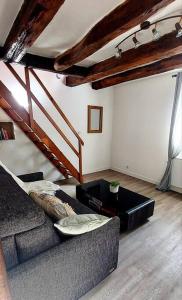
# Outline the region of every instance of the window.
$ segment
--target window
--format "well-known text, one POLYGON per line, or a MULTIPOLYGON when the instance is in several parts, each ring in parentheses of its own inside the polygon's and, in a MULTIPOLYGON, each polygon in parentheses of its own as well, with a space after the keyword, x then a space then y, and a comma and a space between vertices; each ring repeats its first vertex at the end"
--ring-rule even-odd
POLYGON ((182 159, 182 91, 180 96, 181 101, 179 101, 179 104, 177 108, 177 112, 176 117, 174 129, 174 144, 176 147, 180 147, 181 149, 181 151, 177 158, 178 158, 182 159))

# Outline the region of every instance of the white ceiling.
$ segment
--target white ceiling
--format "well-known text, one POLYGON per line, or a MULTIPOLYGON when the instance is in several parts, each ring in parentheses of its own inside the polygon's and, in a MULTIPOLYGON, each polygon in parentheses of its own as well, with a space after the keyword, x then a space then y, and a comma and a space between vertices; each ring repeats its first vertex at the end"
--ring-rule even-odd
MULTIPOLYGON (((100 1, 96 0, 65 0, 64 4, 53 19, 28 52, 49 57, 54 57, 60 53, 71 47, 83 37, 97 22, 118 5, 126 0, 104 0, 100 1)), ((0 44, 3 45, 15 18, 23 2, 22 0, 0 0, 0 44)), ((115 45, 126 36, 137 29, 136 27, 111 42, 81 63, 81 65, 87 66, 112 56, 115 52, 115 45)), ((150 21, 155 21, 167 15, 173 15, 177 13, 182 13, 182 0, 176 0, 171 4, 163 9, 157 14, 150 18, 150 21)), ((159 25, 159 29, 163 35, 164 34, 173 30, 175 21, 171 21, 165 22, 159 25)), ((151 40, 152 36, 149 30, 142 32, 138 35, 138 38, 143 44, 151 40)), ((134 46, 130 38, 122 47, 124 51, 134 46)))
POLYGON ((23 2, 22 0, 0 0, 0 44, 2 47, 4 43, 8 34, 17 15, 20 9, 23 2))
POLYGON ((72 46, 82 38, 93 26, 95 24, 114 8, 126 0, 100 0, 102 1, 94 0, 65 0, 64 4, 52 21, 47 27, 37 40, 31 50, 32 51, 38 53, 43 53, 47 56, 48 55, 55 56, 64 51, 72 46))

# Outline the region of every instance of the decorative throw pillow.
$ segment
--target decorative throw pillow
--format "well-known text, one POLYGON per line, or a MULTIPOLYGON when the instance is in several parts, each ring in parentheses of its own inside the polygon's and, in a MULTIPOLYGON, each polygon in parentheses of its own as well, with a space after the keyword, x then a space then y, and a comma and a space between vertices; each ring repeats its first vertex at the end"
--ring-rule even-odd
POLYGON ((102 215, 94 214, 80 214, 82 215, 77 215, 69 217, 67 217, 61 220, 54 224, 54 225, 62 234, 69 235, 79 235, 96 229, 102 226, 107 223, 110 219, 102 215))
POLYGON ((39 194, 35 192, 31 192, 30 195, 33 200, 40 206, 44 209, 47 214, 59 220, 66 217, 71 216, 76 214, 73 210, 68 204, 64 203, 58 198, 54 196, 47 194, 39 194))

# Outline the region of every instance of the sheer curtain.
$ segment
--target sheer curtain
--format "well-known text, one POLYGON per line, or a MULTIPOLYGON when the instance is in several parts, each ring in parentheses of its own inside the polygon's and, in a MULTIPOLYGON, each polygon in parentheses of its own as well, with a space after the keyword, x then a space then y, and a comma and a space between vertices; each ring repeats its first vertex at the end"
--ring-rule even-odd
POLYGON ((174 100, 172 112, 170 130, 169 138, 168 153, 168 161, 166 169, 161 181, 157 188, 158 189, 162 191, 166 191, 170 189, 171 183, 171 179, 173 160, 179 155, 182 150, 182 72, 179 72, 177 76, 174 100))

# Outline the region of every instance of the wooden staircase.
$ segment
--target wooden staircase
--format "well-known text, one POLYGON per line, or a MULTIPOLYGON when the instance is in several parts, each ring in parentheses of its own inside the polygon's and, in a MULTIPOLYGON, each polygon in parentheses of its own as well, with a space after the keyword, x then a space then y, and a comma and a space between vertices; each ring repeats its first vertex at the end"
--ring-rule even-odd
POLYGON ((83 179, 82 174, 82 146, 84 144, 82 140, 67 118, 62 111, 38 77, 35 72, 31 70, 32 75, 34 76, 52 103, 78 140, 78 150, 77 150, 51 117, 43 107, 35 96, 30 90, 29 71, 26 67, 25 70, 26 85, 22 80, 10 64, 5 64, 11 72, 27 92, 29 107, 29 112, 17 103, 15 99, 12 94, 4 84, 0 80, 0 106, 19 127, 26 135, 46 157, 57 169, 65 178, 69 178, 69 176, 73 176, 75 178, 81 183, 83 179), (59 133, 62 139, 67 143, 79 160, 79 171, 75 167, 61 151, 50 138, 37 123, 33 118, 33 111, 32 106, 31 99, 33 99, 37 105, 45 115, 54 127, 59 133))

